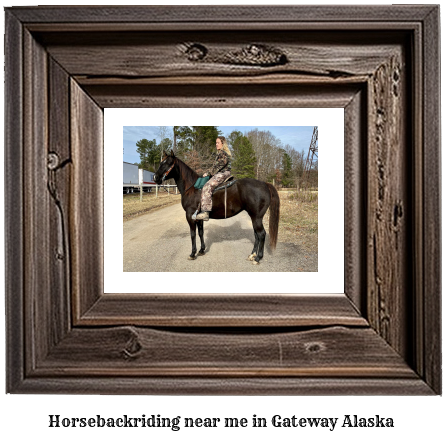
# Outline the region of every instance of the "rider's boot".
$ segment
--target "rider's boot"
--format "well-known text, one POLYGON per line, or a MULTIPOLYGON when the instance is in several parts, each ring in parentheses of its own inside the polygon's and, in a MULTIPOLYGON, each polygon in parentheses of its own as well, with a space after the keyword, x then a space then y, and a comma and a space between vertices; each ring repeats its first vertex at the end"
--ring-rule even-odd
POLYGON ((196 220, 200 220, 207 221, 209 220, 209 212, 207 211, 203 211, 196 216, 196 220))

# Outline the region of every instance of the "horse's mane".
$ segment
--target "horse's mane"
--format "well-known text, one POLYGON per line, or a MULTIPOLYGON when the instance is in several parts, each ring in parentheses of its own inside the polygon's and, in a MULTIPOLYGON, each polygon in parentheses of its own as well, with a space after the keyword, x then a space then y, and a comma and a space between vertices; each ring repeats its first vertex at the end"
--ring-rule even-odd
POLYGON ((182 179, 191 183, 195 183, 198 177, 198 174, 186 164, 182 161, 179 158, 175 157, 176 163, 178 165, 182 179))

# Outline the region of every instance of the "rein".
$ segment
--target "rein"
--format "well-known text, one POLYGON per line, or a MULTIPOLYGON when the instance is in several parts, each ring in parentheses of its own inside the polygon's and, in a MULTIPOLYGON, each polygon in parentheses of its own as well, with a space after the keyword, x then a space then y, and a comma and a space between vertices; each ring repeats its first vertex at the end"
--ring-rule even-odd
MULTIPOLYGON (((174 162, 170 168, 165 172, 162 178, 162 183, 166 178, 167 176, 173 168, 175 164, 175 160, 174 162)), ((190 188, 194 186, 195 182, 192 184, 187 188, 183 194, 184 196, 190 188)), ((165 191, 169 193, 167 194, 170 194, 169 190, 165 189, 163 185, 162 187, 164 190, 165 191)), ((181 195, 181 193, 171 193, 174 195, 181 195)))
MULTIPOLYGON (((159 187, 164 189, 163 190, 169 194, 176 195, 181 195, 181 193, 173 193, 169 192, 163 185, 159 187)), ((187 188, 183 194, 184 196, 190 188, 193 187, 194 184, 191 184, 190 187, 187 188)))

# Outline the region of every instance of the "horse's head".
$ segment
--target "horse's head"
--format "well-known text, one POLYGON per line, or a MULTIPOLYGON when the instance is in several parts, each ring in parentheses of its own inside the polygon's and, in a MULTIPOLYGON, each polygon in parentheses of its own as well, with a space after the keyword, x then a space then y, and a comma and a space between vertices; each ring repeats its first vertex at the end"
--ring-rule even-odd
POLYGON ((175 156, 173 150, 169 155, 165 152, 162 158, 162 160, 157 171, 154 176, 154 180, 157 184, 161 184, 162 182, 173 168, 175 161, 175 156))

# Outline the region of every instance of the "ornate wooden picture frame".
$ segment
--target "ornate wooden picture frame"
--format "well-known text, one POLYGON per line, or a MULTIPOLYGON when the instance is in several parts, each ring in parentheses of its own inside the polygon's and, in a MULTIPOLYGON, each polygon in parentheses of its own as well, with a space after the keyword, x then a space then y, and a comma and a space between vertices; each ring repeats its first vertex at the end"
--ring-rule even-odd
POLYGON ((7 391, 14 393, 275 394, 441 394, 440 224, 440 135, 439 6, 309 7, 199 7, 46 7, 6 9, 6 78, 5 95, 7 367, 7 391), (216 107, 340 107, 345 109, 345 291, 325 295, 293 294, 227 295, 103 294, 103 107, 216 107))

